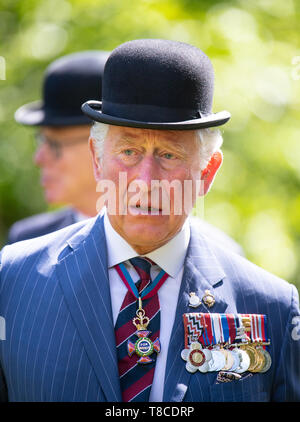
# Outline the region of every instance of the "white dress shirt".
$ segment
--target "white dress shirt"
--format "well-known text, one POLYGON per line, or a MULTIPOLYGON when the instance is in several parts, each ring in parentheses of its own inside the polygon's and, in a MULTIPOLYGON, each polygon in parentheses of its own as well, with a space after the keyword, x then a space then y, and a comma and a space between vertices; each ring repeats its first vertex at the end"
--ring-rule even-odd
MULTIPOLYGON (((162 269, 170 275, 159 290, 158 294, 160 305, 160 335, 161 351, 157 358, 153 382, 149 400, 158 402, 162 401, 163 395, 164 381, 168 347, 175 317, 175 313, 183 272, 183 266, 190 237, 190 226, 187 220, 179 233, 166 244, 159 248, 145 255, 157 264, 151 268, 151 279, 153 280, 158 273, 162 269)), ((106 238, 108 258, 108 269, 112 307, 114 325, 117 319, 120 308, 127 292, 127 288, 119 276, 114 266, 139 255, 112 227, 106 212, 104 210, 104 226, 106 238)), ((140 277, 129 262, 125 264, 134 282, 140 277)))

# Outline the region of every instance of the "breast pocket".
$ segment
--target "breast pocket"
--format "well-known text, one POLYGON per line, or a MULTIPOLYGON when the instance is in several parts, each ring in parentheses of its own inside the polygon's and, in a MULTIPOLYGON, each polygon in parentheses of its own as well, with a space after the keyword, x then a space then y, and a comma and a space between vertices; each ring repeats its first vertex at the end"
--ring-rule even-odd
POLYGON ((235 380, 228 382, 222 382, 213 384, 210 388, 210 394, 212 402, 265 402, 269 401, 270 397, 270 393, 267 391, 266 387, 260 378, 258 374, 242 378, 239 380, 235 380))

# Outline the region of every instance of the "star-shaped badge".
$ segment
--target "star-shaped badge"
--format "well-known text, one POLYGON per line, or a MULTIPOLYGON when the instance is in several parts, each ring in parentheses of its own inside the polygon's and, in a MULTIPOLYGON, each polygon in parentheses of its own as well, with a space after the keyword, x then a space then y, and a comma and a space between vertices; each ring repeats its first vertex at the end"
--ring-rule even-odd
POLYGON ((209 368, 208 362, 211 360, 212 356, 211 351, 207 349, 203 349, 201 344, 198 342, 192 342, 189 349, 182 350, 181 355, 182 359, 186 361, 186 368, 189 373, 194 373, 198 370, 203 373, 208 372, 209 368))

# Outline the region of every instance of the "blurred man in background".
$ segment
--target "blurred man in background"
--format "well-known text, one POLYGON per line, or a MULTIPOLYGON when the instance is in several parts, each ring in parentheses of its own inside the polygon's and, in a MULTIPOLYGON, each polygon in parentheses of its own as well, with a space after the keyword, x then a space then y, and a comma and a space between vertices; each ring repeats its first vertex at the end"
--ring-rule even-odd
POLYGON ((43 100, 23 105, 16 111, 15 116, 16 121, 26 125, 39 127, 39 131, 37 135, 38 145, 34 159, 35 164, 41 168, 41 182, 47 203, 68 206, 61 210, 37 215, 16 222, 9 231, 8 238, 9 243, 36 237, 52 232, 83 219, 96 215, 97 194, 90 156, 87 146, 91 122, 81 111, 80 105, 90 97, 100 99, 103 69, 109 53, 101 51, 85 51, 64 56, 51 63, 45 73, 43 92, 43 100))

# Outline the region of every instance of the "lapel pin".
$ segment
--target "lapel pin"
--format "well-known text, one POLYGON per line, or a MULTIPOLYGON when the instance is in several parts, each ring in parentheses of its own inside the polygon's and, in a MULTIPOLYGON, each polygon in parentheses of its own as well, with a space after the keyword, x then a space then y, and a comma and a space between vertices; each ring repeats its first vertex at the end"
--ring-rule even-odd
POLYGON ((195 292, 191 292, 190 295, 189 302, 189 306, 193 307, 194 308, 198 307, 201 303, 200 299, 196 294, 195 292))
POLYGON ((215 304, 215 300, 214 295, 209 291, 211 290, 205 290, 204 295, 202 299, 205 305, 209 307, 210 308, 215 304))

